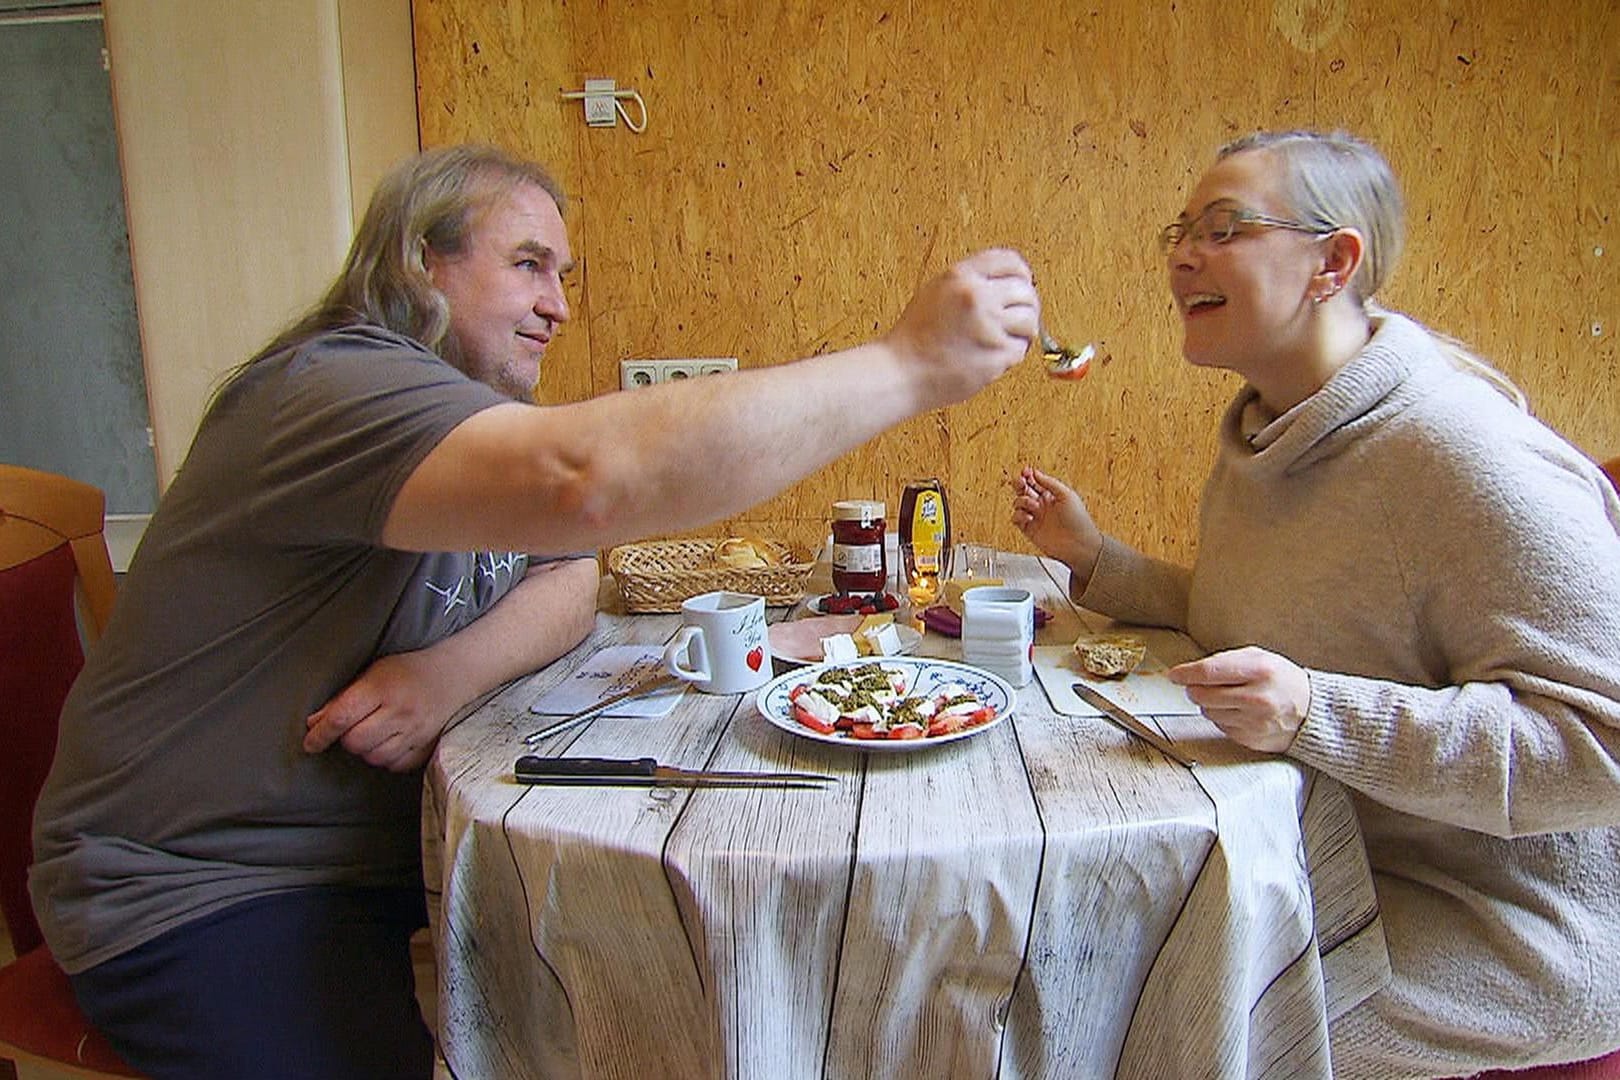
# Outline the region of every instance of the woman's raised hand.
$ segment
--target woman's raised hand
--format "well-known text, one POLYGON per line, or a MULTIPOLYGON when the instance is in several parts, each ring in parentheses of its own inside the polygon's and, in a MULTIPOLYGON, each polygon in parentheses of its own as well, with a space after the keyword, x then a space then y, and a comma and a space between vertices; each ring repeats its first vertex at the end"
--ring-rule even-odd
POLYGON ((1012 521, 1042 552, 1067 564, 1075 576, 1075 585, 1082 589, 1089 580, 1102 549, 1103 535, 1096 525, 1080 495, 1061 481, 1027 464, 1011 482, 1013 489, 1012 521))

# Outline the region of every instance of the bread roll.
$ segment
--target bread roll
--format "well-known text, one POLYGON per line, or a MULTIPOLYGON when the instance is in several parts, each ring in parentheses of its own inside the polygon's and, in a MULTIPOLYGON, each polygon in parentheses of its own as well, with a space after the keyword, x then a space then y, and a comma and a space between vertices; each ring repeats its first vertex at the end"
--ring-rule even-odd
POLYGON ((1095 677, 1120 678, 1126 676, 1140 664, 1146 654, 1146 641, 1138 636, 1122 633, 1107 633, 1085 636, 1075 642, 1074 649, 1084 670, 1095 677))
POLYGON ((736 569, 757 569, 780 564, 780 559, 774 549, 766 541, 752 537, 732 537, 723 540, 715 547, 714 558, 717 563, 736 569))

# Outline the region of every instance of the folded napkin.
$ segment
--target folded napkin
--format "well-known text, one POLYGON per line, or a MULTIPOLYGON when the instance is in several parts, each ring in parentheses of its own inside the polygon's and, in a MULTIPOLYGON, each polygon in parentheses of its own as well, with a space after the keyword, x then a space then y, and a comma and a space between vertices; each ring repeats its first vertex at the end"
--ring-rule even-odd
MULTIPOLYGON (((636 686, 664 673, 664 645, 618 645, 605 647, 594 654, 570 677, 540 695, 530 706, 530 712, 543 715, 570 715, 592 707, 606 698, 636 686)), ((677 681, 643 695, 626 700, 606 709, 602 715, 626 717, 662 717, 671 712, 686 690, 686 684, 677 681)))
MULTIPOLYGON (((959 638, 961 634, 961 616, 952 609, 943 605, 927 608, 922 615, 922 621, 927 628, 948 637, 959 638)), ((1043 626, 1052 618, 1051 613, 1037 604, 1034 608, 1034 624, 1037 629, 1043 626)))

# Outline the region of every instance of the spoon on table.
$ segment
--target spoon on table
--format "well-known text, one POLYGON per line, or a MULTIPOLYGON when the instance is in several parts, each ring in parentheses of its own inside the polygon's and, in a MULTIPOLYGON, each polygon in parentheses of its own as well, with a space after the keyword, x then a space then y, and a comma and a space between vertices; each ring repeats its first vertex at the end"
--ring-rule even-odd
POLYGON ((1086 376, 1096 352, 1095 346, 1089 343, 1077 350, 1061 343, 1041 325, 1039 335, 1043 357, 1047 366, 1047 373, 1050 377, 1071 380, 1078 380, 1086 376))

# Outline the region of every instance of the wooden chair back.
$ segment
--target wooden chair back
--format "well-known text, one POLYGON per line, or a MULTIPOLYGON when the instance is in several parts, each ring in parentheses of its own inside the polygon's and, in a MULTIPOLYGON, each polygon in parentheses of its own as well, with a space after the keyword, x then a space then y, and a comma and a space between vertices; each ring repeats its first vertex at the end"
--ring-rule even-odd
POLYGON ((0 652, 6 661, 0 668, 0 905, 17 959, 0 968, 0 1076, 14 1066, 22 1076, 127 1077, 137 1076, 80 1013, 67 978, 43 943, 26 890, 26 870, 32 859, 30 828, 33 806, 54 754, 58 717, 67 694, 83 663, 83 642, 98 641, 112 612, 116 583, 104 536, 104 494, 95 487, 46 472, 0 463, 0 652))
POLYGON ((66 542, 74 559, 86 621, 85 630, 91 642, 100 637, 112 610, 117 585, 105 541, 105 497, 99 489, 63 476, 14 465, 0 464, 0 571, 25 563, 66 542))

